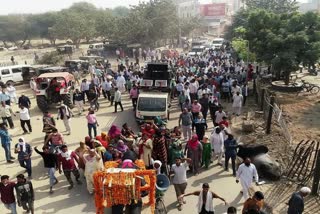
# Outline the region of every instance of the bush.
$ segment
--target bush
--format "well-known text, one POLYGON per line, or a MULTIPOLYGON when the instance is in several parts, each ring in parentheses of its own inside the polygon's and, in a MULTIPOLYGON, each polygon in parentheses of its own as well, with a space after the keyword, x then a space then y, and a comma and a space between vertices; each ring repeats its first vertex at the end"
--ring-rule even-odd
POLYGON ((63 56, 58 54, 59 53, 55 51, 53 52, 46 53, 39 59, 38 64, 46 64, 50 65, 50 64, 54 65, 61 64, 61 63, 63 60, 63 56))

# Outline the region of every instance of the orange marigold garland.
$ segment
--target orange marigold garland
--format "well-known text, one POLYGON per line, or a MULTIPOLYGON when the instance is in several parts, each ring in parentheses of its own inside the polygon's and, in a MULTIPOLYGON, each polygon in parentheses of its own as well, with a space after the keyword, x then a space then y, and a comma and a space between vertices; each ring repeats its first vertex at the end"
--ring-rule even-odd
MULTIPOLYGON (((141 199, 141 191, 149 191, 149 201, 144 205, 150 205, 152 214, 155 210, 156 174, 154 170, 146 170, 143 161, 139 160, 134 163, 141 169, 136 170, 132 172, 116 172, 112 173, 104 171, 99 171, 94 174, 95 201, 96 209, 96 214, 102 214, 104 210, 104 207, 111 207, 114 205, 121 204, 125 205, 130 204, 133 200, 136 204, 136 202, 141 199), (141 181, 139 177, 144 177, 147 184, 145 186, 141 186, 141 181)), ((118 167, 119 163, 114 161, 109 161, 105 163, 105 169, 110 169, 118 167)))

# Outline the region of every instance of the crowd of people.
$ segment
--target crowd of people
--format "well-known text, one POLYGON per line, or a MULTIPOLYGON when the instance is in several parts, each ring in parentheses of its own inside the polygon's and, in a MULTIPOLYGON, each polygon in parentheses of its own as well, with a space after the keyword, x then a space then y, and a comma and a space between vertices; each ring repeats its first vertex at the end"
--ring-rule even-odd
MULTIPOLYGON (((108 72, 109 67, 100 63, 90 65, 89 69, 91 81, 84 79, 76 85, 73 100, 79 115, 85 114, 88 130, 88 135, 84 137, 75 150, 70 149, 65 141, 63 134, 57 129, 56 120, 62 120, 68 135, 72 134, 71 119, 76 113, 63 103, 59 107, 56 117, 48 112, 43 112, 43 122, 44 144, 41 151, 20 137, 14 149, 21 167, 25 168, 28 175, 28 180, 22 174, 17 176, 17 183, 10 181, 8 175, 2 175, 0 187, 1 200, 12 213, 16 213, 14 190, 18 199, 18 205, 28 212, 34 213, 34 194, 32 186, 32 169, 31 158, 33 150, 43 158, 44 166, 48 171, 49 179, 49 193, 54 194, 54 186, 59 182, 55 175, 56 170, 64 174, 69 184, 68 189, 72 189, 75 183, 80 186, 85 180, 89 194, 94 194, 93 181, 94 172, 101 170, 107 161, 132 162, 140 158, 148 169, 155 169, 157 173, 162 173, 171 178, 176 194, 178 210, 182 210, 185 196, 193 195, 198 196, 197 212, 203 214, 214 213, 213 199, 219 199, 228 204, 224 198, 213 192, 209 191, 209 184, 204 183, 201 190, 186 194, 188 171, 196 176, 203 170, 210 170, 209 166, 215 163, 227 171, 230 159, 232 164, 232 173, 236 182, 241 184, 243 197, 245 201, 242 211, 243 214, 253 214, 264 213, 264 195, 259 190, 250 196, 249 191, 254 182, 258 184, 259 178, 256 168, 247 157, 240 166, 236 168, 236 160, 238 143, 232 134, 230 118, 239 116, 242 112, 242 108, 246 103, 248 92, 248 82, 253 78, 253 68, 250 64, 247 68, 242 60, 234 60, 232 55, 223 51, 210 50, 194 58, 183 55, 164 59, 169 65, 175 77, 170 80, 171 98, 177 100, 181 113, 177 124, 173 129, 169 129, 164 121, 158 120, 142 124, 136 133, 126 122, 120 127, 113 124, 107 132, 98 133, 99 119, 95 112, 100 111, 99 100, 106 99, 114 108, 114 112, 118 112, 118 105, 123 112, 122 95, 128 93, 132 102, 132 109, 135 111, 144 69, 137 62, 129 64, 125 59, 121 59, 119 51, 118 70, 115 72, 108 72), (213 130, 208 131, 208 122, 213 123, 213 130), (84 107, 86 102, 90 103, 90 108, 86 111, 84 107), (230 106, 232 111, 226 111, 230 106)), ((21 108, 19 112, 22 130, 24 134, 32 132, 29 109, 31 105, 30 99, 23 95, 18 99, 14 99, 12 86, 7 86, 0 95, 1 107, 0 111, 3 121, 0 127, 1 144, 5 151, 7 163, 12 163, 14 159, 11 155, 11 138, 7 126, 14 128, 12 117, 16 115, 10 107, 10 102, 17 102, 21 108)), ((310 193, 309 188, 303 188, 300 192, 293 195, 289 202, 289 214, 303 213, 303 197, 310 193)), ((225 211, 229 214, 237 213, 236 208, 230 207, 225 211)))

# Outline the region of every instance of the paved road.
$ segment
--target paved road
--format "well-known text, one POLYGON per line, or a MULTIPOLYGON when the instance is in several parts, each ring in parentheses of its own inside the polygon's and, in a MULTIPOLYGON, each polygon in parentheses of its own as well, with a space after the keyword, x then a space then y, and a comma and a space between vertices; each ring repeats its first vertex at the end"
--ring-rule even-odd
MULTIPOLYGON (((43 166, 42 158, 38 154, 34 153, 32 157, 33 175, 33 182, 36 196, 35 207, 35 213, 39 214, 46 213, 55 213, 59 214, 76 213, 95 213, 95 209, 93 197, 89 195, 84 184, 71 190, 67 190, 68 184, 64 176, 57 173, 60 183, 55 186, 55 191, 51 196, 48 192, 48 177, 43 166)), ((240 186, 235 183, 235 179, 228 173, 224 172, 222 168, 217 166, 211 166, 210 169, 203 172, 197 177, 193 176, 189 178, 187 192, 198 190, 204 182, 208 182, 214 192, 227 199, 230 204, 240 209, 242 201, 239 194, 240 186)), ((134 114, 131 106, 131 102, 126 95, 123 103, 126 111, 113 114, 113 110, 106 101, 101 101, 101 109, 97 114, 100 123, 99 132, 108 130, 112 123, 120 126, 126 122, 137 131, 137 125, 134 119, 134 114)), ((33 133, 24 136, 31 145, 41 148, 43 144, 43 139, 41 115, 42 115, 35 105, 35 100, 32 96, 30 90, 25 86, 17 86, 18 91, 18 95, 23 92, 31 98, 32 105, 31 112, 32 117, 31 121, 33 128, 33 133)), ((69 136, 65 136, 67 143, 71 149, 75 149, 78 145, 80 140, 84 140, 84 138, 87 134, 86 120, 84 116, 71 118, 72 134, 69 136)), ((196 208, 197 198, 192 196, 186 198, 187 203, 184 207, 183 212, 179 212, 176 208, 176 200, 173 186, 170 186, 164 197, 169 213, 185 213, 191 214, 196 213, 196 208)), ((8 166, 5 162, 4 153, 3 149, 0 149, 0 174, 7 174, 14 179, 16 175, 24 172, 17 162, 8 166)), ((9 131, 13 138, 13 145, 17 142, 18 137, 23 133, 16 117, 14 121, 16 128, 9 131)), ((170 129, 177 124, 177 119, 180 113, 175 103, 172 107, 171 118, 169 125, 170 129)), ((224 213, 227 207, 219 201, 214 201, 217 214, 224 213)), ((62 121, 57 121, 58 129, 65 130, 62 121)), ((0 205, 0 213, 8 213, 1 203, 0 205)), ((150 210, 147 207, 142 213, 149 214, 150 210)), ((22 213, 22 209, 18 207, 18 213, 22 213)), ((52 113, 56 114, 55 108, 52 108, 52 113)), ((13 106, 14 110, 18 110, 17 106, 13 106)))

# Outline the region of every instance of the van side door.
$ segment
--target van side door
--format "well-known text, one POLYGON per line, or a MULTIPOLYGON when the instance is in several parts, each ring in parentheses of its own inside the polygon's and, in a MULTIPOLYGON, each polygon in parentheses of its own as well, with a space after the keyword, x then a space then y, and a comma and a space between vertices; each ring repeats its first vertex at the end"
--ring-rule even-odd
POLYGON ((22 70, 22 68, 12 68, 12 79, 14 82, 18 82, 23 81, 22 70))
POLYGON ((11 68, 4 68, 2 69, 1 70, 1 81, 6 84, 8 81, 12 81, 12 73, 10 69, 11 68))

